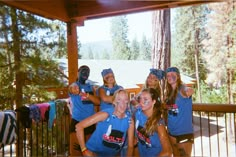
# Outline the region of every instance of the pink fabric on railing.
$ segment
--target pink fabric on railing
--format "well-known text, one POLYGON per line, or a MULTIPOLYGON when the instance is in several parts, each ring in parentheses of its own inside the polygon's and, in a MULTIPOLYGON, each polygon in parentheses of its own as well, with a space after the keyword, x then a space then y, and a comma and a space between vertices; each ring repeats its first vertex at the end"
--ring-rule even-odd
POLYGON ((40 104, 36 104, 39 108, 41 116, 41 120, 45 121, 43 120, 48 120, 49 117, 47 117, 49 116, 44 114, 49 111, 50 108, 50 104, 48 103, 42 103, 40 104))

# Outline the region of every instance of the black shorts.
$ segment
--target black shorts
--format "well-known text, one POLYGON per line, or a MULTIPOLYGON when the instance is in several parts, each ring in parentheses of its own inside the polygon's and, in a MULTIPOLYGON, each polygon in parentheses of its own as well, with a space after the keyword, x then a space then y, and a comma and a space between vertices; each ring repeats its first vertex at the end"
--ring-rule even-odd
POLYGON ((194 138, 193 134, 189 134, 177 135, 171 135, 169 132, 169 135, 175 138, 177 143, 182 143, 189 142, 194 143, 194 138))
MULTIPOLYGON (((96 127, 95 123, 94 125, 92 125, 84 129, 84 134, 87 135, 91 134, 95 131, 96 127)), ((75 127, 76 124, 80 122, 78 121, 77 121, 74 119, 71 120, 70 129, 70 133, 75 132, 76 132, 75 127)))

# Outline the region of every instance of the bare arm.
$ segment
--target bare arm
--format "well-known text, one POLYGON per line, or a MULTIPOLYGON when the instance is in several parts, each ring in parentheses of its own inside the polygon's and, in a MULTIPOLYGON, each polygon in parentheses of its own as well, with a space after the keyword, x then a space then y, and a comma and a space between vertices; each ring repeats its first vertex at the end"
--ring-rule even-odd
POLYGON ((99 88, 99 95, 101 100, 108 103, 112 103, 113 100, 113 96, 110 96, 106 95, 106 93, 104 89, 103 88, 99 88))
POLYGON ((105 120, 108 116, 108 113, 104 112, 99 112, 83 120, 76 125, 76 134, 79 144, 81 148, 82 149, 86 148, 85 144, 84 129, 85 128, 97 123, 97 122, 105 120))
POLYGON ((88 98, 88 99, 94 103, 94 105, 100 105, 100 99, 97 95, 96 90, 96 88, 93 88, 93 95, 89 95, 88 98))
POLYGON ((134 144, 134 121, 135 120, 131 119, 130 128, 129 126, 128 133, 128 148, 126 156, 133 156, 134 144))
POLYGON ((158 155, 160 156, 171 157, 172 155, 172 149, 169 139, 166 129, 167 128, 163 125, 159 125, 157 128, 157 131, 161 142, 162 148, 162 150, 160 154, 158 155))
POLYGON ((185 86, 183 87, 182 87, 181 91, 181 95, 184 97, 189 98, 191 95, 192 97, 192 95, 194 92, 193 88, 185 86))
POLYGON ((100 105, 100 99, 99 98, 96 94, 96 90, 97 89, 93 88, 93 95, 91 95, 88 93, 80 92, 80 96, 83 97, 87 98, 84 100, 88 100, 92 101, 94 105, 100 105))

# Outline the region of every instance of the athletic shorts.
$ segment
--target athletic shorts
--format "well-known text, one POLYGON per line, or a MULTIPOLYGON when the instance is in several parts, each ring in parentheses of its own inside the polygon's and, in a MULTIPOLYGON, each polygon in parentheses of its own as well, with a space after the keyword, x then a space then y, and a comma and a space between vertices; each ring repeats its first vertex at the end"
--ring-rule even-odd
POLYGON ((169 132, 169 135, 175 138, 177 143, 182 143, 189 142, 194 143, 194 138, 193 134, 189 134, 177 135, 171 135, 169 132))
MULTIPOLYGON (((84 134, 87 135, 91 134, 95 131, 96 127, 95 123, 94 125, 92 125, 84 129, 84 134)), ((70 129, 70 133, 76 132, 75 129, 75 125, 80 122, 78 121, 77 121, 74 119, 71 120, 70 129)))

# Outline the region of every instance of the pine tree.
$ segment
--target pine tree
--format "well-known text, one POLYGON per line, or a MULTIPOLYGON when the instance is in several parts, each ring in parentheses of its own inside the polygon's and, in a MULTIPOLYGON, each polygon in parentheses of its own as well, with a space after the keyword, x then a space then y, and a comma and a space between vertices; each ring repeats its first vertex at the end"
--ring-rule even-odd
POLYGON ((209 67, 208 83, 212 85, 213 87, 218 88, 222 86, 223 84, 227 84, 228 98, 228 103, 233 103, 232 88, 232 80, 233 72, 235 68, 231 66, 233 62, 232 58, 235 51, 234 43, 235 37, 233 34, 235 31, 233 23, 234 20, 233 17, 235 2, 231 1, 218 4, 210 4, 209 7, 211 9, 211 13, 208 17, 209 19, 206 28, 208 34, 208 38, 204 41, 204 45, 206 50, 206 60, 208 61, 209 67))
POLYGON ((231 42, 230 55, 229 53, 230 58, 228 59, 228 63, 227 65, 229 68, 231 72, 231 83, 232 99, 232 103, 236 103, 235 99, 236 101, 236 95, 233 95, 233 93, 236 93, 236 74, 235 70, 236 64, 236 45, 233 43, 236 43, 236 31, 235 33, 236 25, 236 6, 235 1, 232 5, 232 11, 229 18, 230 18, 228 30, 229 30, 229 35, 230 33, 232 38, 231 42))
POLYGON ((110 56, 107 50, 108 49, 104 49, 102 55, 102 59, 109 60, 110 58, 110 56))
POLYGON ((151 60, 151 52, 152 48, 150 42, 150 40, 149 42, 144 34, 143 34, 140 46, 140 55, 139 59, 144 60, 152 61, 151 60))
POLYGON ((58 38, 58 32, 55 32, 56 23, 53 27, 49 21, 22 11, 14 9, 1 5, 0 10, 0 16, 1 20, 0 25, 1 32, 0 37, 1 44, 0 49, 0 57, 2 62, 0 64, 0 84, 1 82, 0 93, 1 97, 8 100, 6 103, 12 105, 15 101, 18 108, 24 103, 30 103, 32 95, 36 95, 41 101, 51 99, 46 96, 50 94, 44 90, 47 87, 60 87, 63 85, 61 79, 63 76, 58 68, 58 64, 54 60, 59 51, 60 55, 57 56, 63 55, 63 43, 64 39, 58 38), (61 42, 59 45, 58 41, 61 42))
POLYGON ((181 55, 181 59, 178 65, 182 71, 186 74, 191 75, 195 74, 197 81, 198 97, 198 101, 201 102, 201 97, 200 80, 205 80, 206 78, 206 70, 205 63, 202 57, 202 54, 204 51, 202 44, 202 40, 207 37, 204 28, 204 27, 206 20, 206 15, 208 14, 208 10, 206 5, 198 5, 200 6, 196 6, 177 8, 175 11, 176 16, 175 16, 174 31, 173 36, 175 37, 174 40, 176 44, 175 54, 179 55, 180 54, 181 55), (181 20, 177 20, 180 19, 177 17, 181 17, 181 20))
POLYGON ((89 47, 88 50, 88 59, 94 59, 94 57, 93 52, 91 47, 89 47))
MULTIPOLYGON (((199 66, 203 65, 203 60, 201 56, 201 51, 203 54, 204 50, 201 43, 204 38, 206 38, 206 34, 204 28, 204 27, 206 20, 206 16, 208 13, 207 6, 205 5, 200 5, 198 6, 184 7, 175 9, 175 19, 173 35, 174 39, 173 40, 176 44, 177 45, 175 50, 174 50, 176 55, 181 55, 182 57, 181 61, 179 63, 180 68, 187 74, 192 74, 196 71, 194 54, 198 52, 199 66), (179 17, 181 17, 181 20, 179 20, 179 17)), ((203 74, 206 72, 205 68, 203 67, 199 67, 199 71, 203 74)), ((206 76, 205 75, 201 75, 200 78, 201 80, 205 80, 206 76)))
POLYGON ((95 53, 94 59, 99 60, 100 58, 99 54, 100 53, 96 52, 95 53))
POLYGON ((127 17, 125 16, 119 16, 112 18, 111 23, 111 34, 112 42, 114 53, 114 57, 115 59, 119 59, 130 60, 132 57, 130 51, 128 36, 128 30, 127 17))
POLYGON ((130 53, 131 57, 131 60, 137 60, 138 56, 139 58, 140 51, 139 42, 137 41, 137 37, 136 37, 132 40, 131 47, 131 55, 130 53))

